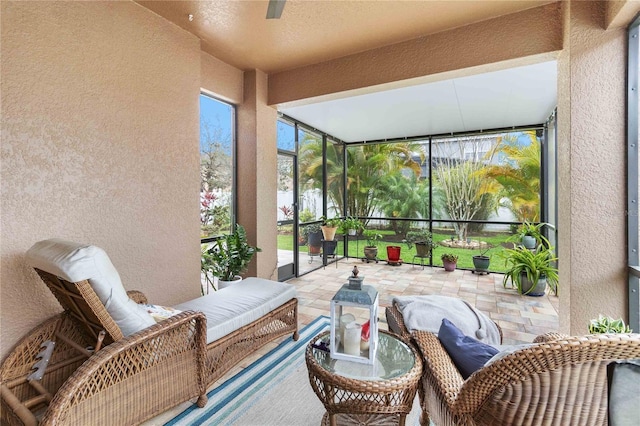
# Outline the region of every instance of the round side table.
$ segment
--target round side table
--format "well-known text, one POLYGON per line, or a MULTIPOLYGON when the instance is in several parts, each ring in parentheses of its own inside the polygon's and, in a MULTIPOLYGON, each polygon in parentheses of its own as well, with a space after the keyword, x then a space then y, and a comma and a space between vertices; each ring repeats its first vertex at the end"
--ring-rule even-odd
POLYGON ((379 344, 374 365, 332 359, 329 353, 312 346, 321 342, 329 343, 329 332, 325 332, 313 338, 306 348, 305 358, 312 388, 327 410, 322 423, 337 426, 337 416, 348 424, 369 423, 378 425, 381 419, 397 419, 398 424, 403 426, 413 404, 422 370, 422 361, 414 349, 398 336, 384 331, 379 331, 379 344))

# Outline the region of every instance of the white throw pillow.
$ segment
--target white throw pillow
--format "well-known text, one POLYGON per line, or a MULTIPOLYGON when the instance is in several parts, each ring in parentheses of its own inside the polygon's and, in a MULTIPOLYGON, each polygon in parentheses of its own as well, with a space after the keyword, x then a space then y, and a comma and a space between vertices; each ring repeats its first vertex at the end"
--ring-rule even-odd
POLYGON ((105 252, 101 248, 91 245, 84 245, 59 239, 50 239, 35 243, 26 253, 27 261, 31 266, 60 277, 71 282, 76 282, 87 280, 105 307, 125 336, 129 335, 155 324, 154 319, 146 312, 145 308, 139 305, 129 298, 122 284, 118 273, 105 252))

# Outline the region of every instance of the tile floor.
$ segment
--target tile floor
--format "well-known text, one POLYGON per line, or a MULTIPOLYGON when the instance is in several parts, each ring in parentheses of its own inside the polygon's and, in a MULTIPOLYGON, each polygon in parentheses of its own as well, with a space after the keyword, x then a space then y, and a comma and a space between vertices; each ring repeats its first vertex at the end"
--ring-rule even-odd
POLYGON ((558 318, 559 298, 553 295, 538 297, 520 296, 514 289, 502 287, 503 274, 475 275, 471 271, 459 270, 447 273, 441 268, 433 268, 408 265, 390 266, 385 262, 373 263, 365 263, 358 259, 342 259, 337 263, 288 281, 297 287, 299 302, 299 320, 301 328, 320 315, 329 315, 329 301, 351 274, 352 266, 357 265, 365 284, 373 285, 379 291, 380 303, 379 315, 382 329, 386 329, 386 322, 384 316, 384 307, 389 306, 394 296, 438 294, 462 298, 494 320, 503 330, 505 344, 510 344, 530 342, 539 334, 558 329, 558 318))
MULTIPOLYGON (((514 289, 502 287, 502 274, 475 275, 471 271, 457 270, 447 273, 443 269, 408 265, 388 266, 385 262, 373 263, 364 263, 359 258, 344 259, 303 276, 287 281, 296 286, 299 300, 299 328, 303 327, 321 315, 329 316, 329 301, 351 274, 353 267, 357 265, 365 284, 373 285, 379 292, 379 317, 381 329, 387 330, 384 307, 389 306, 394 296, 401 295, 415 295, 438 294, 459 297, 465 300, 492 318, 503 330, 504 344, 529 343, 539 334, 558 329, 558 318, 559 298, 552 295, 537 297, 520 296, 514 289)), ((226 375, 212 386, 209 391, 225 381, 277 346, 287 336, 270 343, 246 358, 226 375)), ((192 404, 187 402, 145 423, 145 426, 161 425, 192 404)))

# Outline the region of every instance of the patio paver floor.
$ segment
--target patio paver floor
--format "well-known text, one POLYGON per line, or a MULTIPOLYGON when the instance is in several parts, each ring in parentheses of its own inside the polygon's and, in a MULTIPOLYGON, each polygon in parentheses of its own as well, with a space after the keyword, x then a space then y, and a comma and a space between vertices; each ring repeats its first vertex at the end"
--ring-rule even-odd
POLYGON ((347 282, 354 265, 357 265, 365 284, 373 285, 379 292, 380 302, 379 317, 382 329, 386 329, 386 320, 384 316, 384 307, 389 306, 394 296, 439 294, 461 298, 487 315, 503 328, 504 344, 530 343, 537 335, 558 330, 558 320, 559 298, 553 295, 534 297, 520 295, 512 288, 504 288, 502 282, 503 274, 476 275, 467 270, 456 270, 448 273, 441 268, 422 267, 408 264, 397 266, 390 266, 382 261, 378 263, 366 263, 357 258, 341 259, 337 264, 332 264, 303 276, 287 281, 296 286, 299 300, 299 322, 301 328, 320 315, 329 315, 329 301, 342 285, 347 282))

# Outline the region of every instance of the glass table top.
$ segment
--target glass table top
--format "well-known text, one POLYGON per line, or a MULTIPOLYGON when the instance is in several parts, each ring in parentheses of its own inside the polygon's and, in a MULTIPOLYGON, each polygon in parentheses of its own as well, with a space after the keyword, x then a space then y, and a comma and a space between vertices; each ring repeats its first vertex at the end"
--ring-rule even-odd
MULTIPOLYGON (((415 363, 415 359, 413 351, 403 342, 390 334, 379 332, 378 339, 379 344, 374 365, 342 360, 332 359, 329 353, 315 348, 312 351, 313 356, 319 365, 329 372, 348 378, 359 380, 388 380, 403 376, 409 372, 413 367, 415 363)), ((328 332, 320 337, 317 343, 323 342, 328 345, 330 337, 328 332)))

